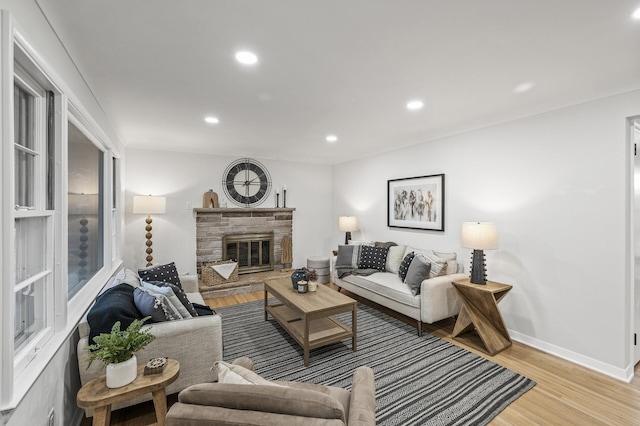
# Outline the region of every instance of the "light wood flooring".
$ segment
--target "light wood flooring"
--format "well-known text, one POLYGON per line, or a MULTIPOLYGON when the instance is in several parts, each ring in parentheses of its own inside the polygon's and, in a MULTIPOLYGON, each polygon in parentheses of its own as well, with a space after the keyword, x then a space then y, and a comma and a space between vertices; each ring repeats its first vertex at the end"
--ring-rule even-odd
MULTIPOLYGON (((640 367, 636 366, 634 379, 628 384, 601 374, 516 342, 509 348, 492 358, 449 338, 454 326, 453 320, 445 320, 432 325, 426 325, 425 330, 430 333, 469 350, 530 378, 537 382, 536 386, 514 402, 503 411, 490 423, 492 426, 513 425, 640 425, 640 367)), ((113 412, 111 425, 142 426, 151 425, 156 422, 152 404, 148 403, 113 412)), ((207 300, 207 304, 213 308, 244 303, 263 299, 262 291, 207 300)), ((413 325, 414 321, 367 301, 381 310, 413 325)), ((169 406, 177 400, 176 395, 171 395, 168 402, 169 406)), ((84 419, 82 426, 90 426, 90 419, 84 419)), ((356 299, 364 301, 352 295, 356 299)))

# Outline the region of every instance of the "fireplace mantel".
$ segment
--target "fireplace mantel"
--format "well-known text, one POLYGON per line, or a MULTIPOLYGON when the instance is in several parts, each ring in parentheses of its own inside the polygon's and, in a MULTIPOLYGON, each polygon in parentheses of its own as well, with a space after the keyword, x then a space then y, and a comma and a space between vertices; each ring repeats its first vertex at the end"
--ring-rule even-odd
POLYGON ((200 274, 202 265, 206 263, 223 260, 223 237, 230 234, 273 233, 273 269, 278 270, 291 266, 282 264, 282 251, 281 242, 283 237, 288 236, 291 242, 293 234, 292 229, 294 208, 194 208, 193 213, 195 218, 196 234, 196 266, 198 274, 200 274))
POLYGON ((260 213, 286 212, 291 212, 295 211, 295 208, 194 208, 193 211, 195 216, 198 213, 244 213, 244 214, 257 212, 260 213))

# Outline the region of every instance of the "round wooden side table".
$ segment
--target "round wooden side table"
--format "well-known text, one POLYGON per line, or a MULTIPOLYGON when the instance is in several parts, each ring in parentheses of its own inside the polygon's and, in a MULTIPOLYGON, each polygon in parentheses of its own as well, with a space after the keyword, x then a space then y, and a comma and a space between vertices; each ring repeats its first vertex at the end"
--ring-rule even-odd
POLYGON ((123 387, 111 389, 106 387, 106 376, 102 375, 85 384, 77 394, 77 404, 81 408, 94 410, 93 426, 108 426, 110 422, 112 404, 148 393, 152 394, 158 426, 164 426, 167 412, 165 388, 178 378, 180 366, 178 361, 169 359, 162 373, 144 376, 144 364, 138 366, 136 379, 131 383, 123 387))

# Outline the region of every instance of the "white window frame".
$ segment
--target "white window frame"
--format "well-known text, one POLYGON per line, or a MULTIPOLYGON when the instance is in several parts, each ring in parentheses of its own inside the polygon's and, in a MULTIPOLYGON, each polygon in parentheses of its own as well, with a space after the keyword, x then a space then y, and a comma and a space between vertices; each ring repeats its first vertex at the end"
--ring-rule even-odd
MULTIPOLYGON (((120 183, 121 175, 119 170, 113 170, 111 158, 120 156, 113 149, 113 144, 70 90, 54 71, 30 44, 9 12, 3 9, 0 24, 0 93, 2 100, 0 106, 0 195, 3 200, 0 216, 0 409, 3 414, 12 411, 19 403, 59 349, 69 338, 107 280, 121 266, 120 249, 112 250, 112 241, 121 239, 122 209, 118 210, 120 217, 113 226, 111 197, 113 193, 113 182, 112 173, 116 173, 115 182, 120 183), (47 250, 53 253, 52 264, 54 289, 52 331, 50 338, 28 357, 23 358, 28 368, 19 370, 14 363, 13 343, 14 325, 14 242, 13 233, 16 214, 15 210, 13 116, 14 65, 16 61, 43 89, 54 92, 55 108, 54 210, 47 217, 53 224, 47 250), (103 245, 104 265, 84 287, 69 301, 67 295, 68 224, 67 213, 67 178, 68 168, 67 123, 73 119, 97 147, 103 151, 104 173, 103 245)), ((118 199, 121 204, 122 194, 118 186, 118 199)), ((35 214, 25 210, 18 215, 35 214)))

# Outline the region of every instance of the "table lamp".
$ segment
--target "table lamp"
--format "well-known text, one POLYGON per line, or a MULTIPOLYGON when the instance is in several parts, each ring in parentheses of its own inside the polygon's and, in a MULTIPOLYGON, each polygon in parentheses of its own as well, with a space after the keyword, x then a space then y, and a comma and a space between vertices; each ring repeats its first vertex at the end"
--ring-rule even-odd
POLYGON ((494 223, 482 222, 465 222, 462 226, 461 239, 463 247, 473 249, 471 268, 470 283, 486 285, 486 267, 485 258, 483 250, 493 249, 497 249, 497 231, 494 223))
POLYGON ((345 244, 346 246, 351 238, 351 232, 357 230, 357 218, 354 216, 340 216, 339 219, 339 230, 345 232, 345 244))
POLYGON ((147 214, 145 231, 147 231, 145 236, 147 240, 146 243, 147 248, 146 250, 147 256, 146 258, 147 262, 146 266, 151 266, 153 258, 152 253, 153 251, 152 246, 152 221, 151 214, 164 214, 166 210, 166 197, 153 196, 150 195, 146 196, 133 196, 133 214, 147 214))

